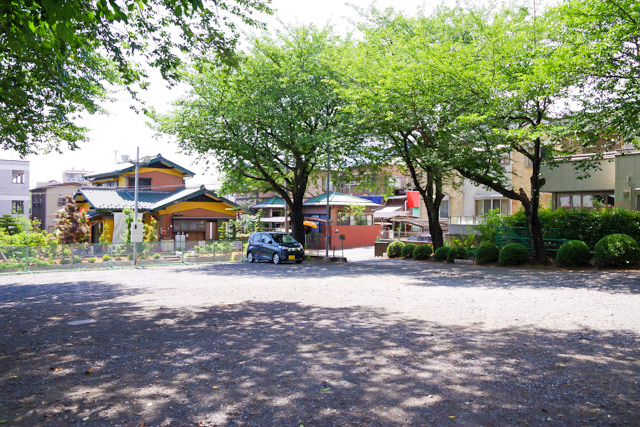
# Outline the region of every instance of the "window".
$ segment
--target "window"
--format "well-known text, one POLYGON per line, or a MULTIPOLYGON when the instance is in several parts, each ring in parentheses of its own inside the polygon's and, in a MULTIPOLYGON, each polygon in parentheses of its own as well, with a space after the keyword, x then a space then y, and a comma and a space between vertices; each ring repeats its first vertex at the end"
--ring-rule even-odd
MULTIPOLYGON (((322 180, 322 188, 323 192, 327 192, 327 185, 326 178, 325 176, 322 180)), ((330 183, 330 190, 328 191, 335 191, 335 187, 333 183, 330 183)))
POLYGON ((15 171, 12 171, 12 182, 15 184, 24 184, 24 171, 17 170, 13 170, 15 171))
POLYGON ((67 201, 66 197, 62 197, 64 198, 58 198, 58 203, 57 201, 58 207, 64 207, 66 205, 67 201))
POLYGON ((106 182, 96 183, 96 186, 99 187, 117 187, 117 182, 115 181, 108 181, 106 182))
POLYGON ((600 194, 562 194, 558 196, 558 204, 560 208, 568 208, 566 209, 575 208, 592 208, 596 205, 609 206, 614 206, 614 199, 613 194, 604 195, 600 194))
MULTIPOLYGON (((140 178, 139 176, 139 188, 150 188, 152 179, 150 178, 140 178)), ((135 187, 135 177, 128 177, 128 187, 132 187, 131 188, 135 187)))
POLYGON ((499 210, 500 214, 504 214, 506 215, 510 214, 510 204, 509 199, 481 199, 476 201, 476 216, 482 216, 488 213, 493 210, 499 210))
POLYGON ((448 218, 449 216, 449 201, 447 200, 443 200, 441 203, 439 213, 439 217, 442 218, 448 218))
POLYGON ((501 154, 500 163, 502 165, 509 165, 510 163, 510 154, 508 153, 503 153, 501 154))
POLYGON ((67 174, 67 178, 66 176, 67 181, 75 181, 75 175, 71 174, 67 174))
POLYGON ((24 213, 24 201, 12 201, 12 213, 16 214, 20 214, 24 213))
POLYGON ((32 196, 32 204, 33 208, 35 208, 40 207, 41 203, 41 197, 39 196, 32 196))

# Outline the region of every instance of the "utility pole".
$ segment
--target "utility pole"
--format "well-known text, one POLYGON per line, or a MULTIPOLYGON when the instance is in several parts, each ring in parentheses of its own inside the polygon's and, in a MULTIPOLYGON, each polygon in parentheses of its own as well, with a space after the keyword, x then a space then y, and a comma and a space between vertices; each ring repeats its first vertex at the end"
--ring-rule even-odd
MULTIPOLYGON (((139 176, 139 147, 137 147, 136 159, 135 166, 135 171, 134 194, 134 224, 136 228, 138 225, 138 198, 139 176)), ((137 265, 137 242, 132 242, 134 243, 133 248, 133 262, 134 266, 137 265)))
POLYGON ((325 231, 326 237, 326 242, 325 247, 326 245, 325 261, 329 261, 329 253, 330 233, 329 229, 330 219, 330 172, 330 148, 329 141, 327 141, 327 182, 326 205, 326 227, 325 231))

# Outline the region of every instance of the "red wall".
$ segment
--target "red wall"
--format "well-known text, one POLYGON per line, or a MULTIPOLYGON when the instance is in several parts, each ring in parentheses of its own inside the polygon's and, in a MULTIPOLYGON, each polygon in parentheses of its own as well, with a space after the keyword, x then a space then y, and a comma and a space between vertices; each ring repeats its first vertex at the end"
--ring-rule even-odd
POLYGON ((338 235, 345 235, 344 246, 345 249, 365 246, 372 246, 380 235, 380 231, 382 230, 382 224, 377 225, 361 225, 339 226, 330 226, 330 233, 332 237, 331 242, 331 249, 335 246, 336 250, 342 248, 342 243, 338 235))

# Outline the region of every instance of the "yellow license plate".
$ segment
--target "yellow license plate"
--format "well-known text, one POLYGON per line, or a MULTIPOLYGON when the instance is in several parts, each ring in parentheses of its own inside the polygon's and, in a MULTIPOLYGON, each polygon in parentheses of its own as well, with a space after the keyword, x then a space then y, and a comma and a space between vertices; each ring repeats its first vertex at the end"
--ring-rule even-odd
POLYGON ((295 260, 295 255, 289 255, 288 258, 290 260, 295 260))

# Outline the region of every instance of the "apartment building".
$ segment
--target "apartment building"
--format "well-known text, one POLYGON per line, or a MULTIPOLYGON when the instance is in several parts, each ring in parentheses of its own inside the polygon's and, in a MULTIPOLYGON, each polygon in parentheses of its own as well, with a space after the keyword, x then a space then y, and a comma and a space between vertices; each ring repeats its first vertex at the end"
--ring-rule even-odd
POLYGON ((55 229, 55 213, 63 208, 67 201, 67 196, 72 197, 80 187, 84 186, 80 183, 75 183, 71 182, 65 183, 54 182, 39 183, 38 187, 31 189, 32 217, 40 221, 40 227, 51 234, 55 229))
POLYGON ((30 211, 29 200, 30 202, 29 187, 29 162, 21 160, 0 160, 0 215, 9 214, 17 215, 20 214, 29 215, 30 211))

